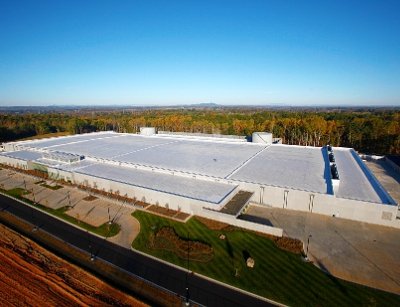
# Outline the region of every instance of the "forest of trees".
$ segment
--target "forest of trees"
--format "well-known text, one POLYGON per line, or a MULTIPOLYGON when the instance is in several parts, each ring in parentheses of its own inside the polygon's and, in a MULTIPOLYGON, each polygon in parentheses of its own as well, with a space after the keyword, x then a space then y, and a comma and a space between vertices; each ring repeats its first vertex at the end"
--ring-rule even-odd
POLYGON ((160 130, 242 135, 251 136, 252 132, 259 131, 273 132, 274 137, 280 137, 285 144, 316 146, 322 146, 329 143, 335 146, 353 147, 361 153, 382 154, 400 154, 400 110, 367 110, 357 111, 344 109, 340 110, 311 111, 307 110, 278 110, 227 108, 221 109, 166 109, 130 110, 79 112, 64 112, 39 114, 35 113, 17 114, 6 113, 0 114, 0 142, 10 141, 32 136, 56 132, 83 133, 98 131, 113 130, 119 132, 137 133, 142 126, 153 126, 160 130))

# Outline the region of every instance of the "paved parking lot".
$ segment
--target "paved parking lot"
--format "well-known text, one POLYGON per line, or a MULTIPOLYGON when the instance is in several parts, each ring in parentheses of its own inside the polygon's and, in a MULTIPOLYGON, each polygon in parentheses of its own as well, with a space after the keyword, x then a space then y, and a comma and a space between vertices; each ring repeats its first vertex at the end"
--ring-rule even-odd
POLYGON ((400 173, 395 171, 384 159, 374 160, 370 159, 372 160, 364 161, 368 168, 372 171, 379 181, 389 193, 396 202, 400 204, 400 173))
POLYGON ((389 291, 400 294, 400 229, 381 226, 364 223, 304 212, 252 205, 242 219, 253 220, 284 229, 284 235, 302 240, 307 245, 307 239, 311 235, 309 243, 309 257, 317 266, 335 276, 343 279, 389 291))
POLYGON ((6 169, 0 169, 0 187, 7 190, 15 188, 21 188, 31 192, 24 197, 41 204, 52 209, 56 209, 71 205, 71 209, 66 212, 69 215, 80 220, 97 227, 111 219, 115 222, 121 225, 121 231, 115 236, 108 239, 113 242, 127 248, 131 247, 132 242, 138 234, 140 230, 140 224, 131 214, 135 209, 120 202, 101 197, 90 201, 84 200, 89 194, 74 187, 66 186, 56 190, 50 189, 41 185, 40 182, 50 185, 56 185, 52 180, 43 180, 6 169))

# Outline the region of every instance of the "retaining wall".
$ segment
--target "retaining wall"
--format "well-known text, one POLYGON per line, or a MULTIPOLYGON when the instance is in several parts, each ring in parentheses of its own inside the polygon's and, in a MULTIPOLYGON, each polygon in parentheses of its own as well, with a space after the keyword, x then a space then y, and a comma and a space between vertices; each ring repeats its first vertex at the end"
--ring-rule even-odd
POLYGON ((205 209, 200 212, 196 215, 215 220, 246 229, 264 233, 280 237, 283 235, 283 230, 280 228, 273 227, 238 219, 234 216, 221 213, 205 209))

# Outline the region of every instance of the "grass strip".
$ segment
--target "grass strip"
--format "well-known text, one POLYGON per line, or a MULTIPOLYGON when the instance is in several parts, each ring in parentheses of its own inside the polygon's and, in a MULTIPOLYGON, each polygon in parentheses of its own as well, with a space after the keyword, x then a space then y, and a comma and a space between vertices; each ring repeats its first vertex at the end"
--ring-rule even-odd
POLYGON ((77 219, 65 213, 69 208, 68 206, 62 207, 58 209, 53 209, 34 202, 22 196, 31 193, 25 189, 19 188, 15 188, 8 190, 0 190, 9 195, 32 205, 50 214, 58 217, 91 232, 104 237, 112 237, 118 234, 121 228, 119 224, 115 223, 110 224, 107 222, 97 227, 84 222, 77 219))
POLYGON ((40 186, 53 190, 58 190, 64 187, 60 185, 58 185, 52 186, 45 183, 41 183, 43 184, 40 184, 40 186))

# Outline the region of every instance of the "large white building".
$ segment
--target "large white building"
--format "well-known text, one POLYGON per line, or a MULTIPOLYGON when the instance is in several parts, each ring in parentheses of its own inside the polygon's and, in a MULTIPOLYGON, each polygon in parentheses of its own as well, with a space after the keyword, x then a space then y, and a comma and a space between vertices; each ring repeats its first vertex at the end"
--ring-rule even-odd
POLYGON ((141 135, 107 132, 94 133, 36 140, 6 143, 2 145, 4 152, 0 154, 0 162, 26 169, 39 169, 48 172, 51 177, 110 191, 155 204, 184 212, 222 219, 228 214, 236 219, 248 201, 268 206, 299 210, 396 227, 400 227, 400 220, 396 219, 398 208, 395 202, 380 184, 353 149, 345 148, 291 146, 271 143, 272 135, 265 133, 257 133, 253 135, 254 142, 245 142, 241 138, 210 137, 199 135, 155 133, 154 129, 143 129, 141 135), (249 191, 241 205, 232 200, 239 191, 249 191))

